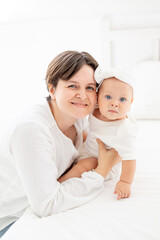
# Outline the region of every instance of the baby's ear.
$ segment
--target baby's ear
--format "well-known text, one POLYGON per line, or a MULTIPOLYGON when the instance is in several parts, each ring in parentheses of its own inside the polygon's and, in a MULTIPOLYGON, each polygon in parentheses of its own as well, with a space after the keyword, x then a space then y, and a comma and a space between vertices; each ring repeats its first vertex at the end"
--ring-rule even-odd
POLYGON ((131 103, 132 103, 134 99, 132 97, 131 103))

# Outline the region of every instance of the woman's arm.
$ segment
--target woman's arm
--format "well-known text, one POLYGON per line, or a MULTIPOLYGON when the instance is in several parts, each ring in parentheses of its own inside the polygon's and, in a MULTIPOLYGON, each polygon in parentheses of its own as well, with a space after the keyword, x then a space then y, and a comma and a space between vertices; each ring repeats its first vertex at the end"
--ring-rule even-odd
POLYGON ((49 128, 41 124, 29 122, 20 125, 15 131, 10 143, 10 154, 12 154, 23 188, 22 190, 26 195, 28 202, 34 213, 41 217, 44 216, 48 216, 55 213, 62 212, 81 205, 93 199, 100 194, 103 188, 104 178, 113 165, 112 163, 116 163, 118 154, 110 154, 105 149, 103 145, 100 148, 100 156, 98 160, 97 172, 84 172, 80 178, 71 178, 65 181, 60 184, 57 180, 58 173, 58 168, 60 165, 65 163, 65 159, 60 158, 65 155, 61 153, 62 148, 57 149, 55 148, 57 139, 53 143, 53 137, 49 128), (60 163, 56 160, 59 159, 60 163), (102 164, 104 160, 105 164, 102 164))
POLYGON ((92 157, 80 160, 77 164, 72 167, 67 173, 61 176, 58 180, 60 183, 70 178, 77 177, 81 178, 82 173, 87 172, 93 169, 95 169, 95 173, 96 172, 101 175, 105 178, 108 174, 112 167, 121 160, 116 150, 112 149, 110 150, 106 150, 102 141, 98 139, 97 141, 99 146, 99 151, 98 162, 96 158, 92 157))
POLYGON ((98 164, 97 159, 93 157, 88 158, 84 159, 81 160, 71 168, 68 172, 61 176, 58 180, 60 183, 65 181, 70 178, 76 177, 80 178, 82 174, 82 173, 87 172, 91 170, 96 168, 98 164))

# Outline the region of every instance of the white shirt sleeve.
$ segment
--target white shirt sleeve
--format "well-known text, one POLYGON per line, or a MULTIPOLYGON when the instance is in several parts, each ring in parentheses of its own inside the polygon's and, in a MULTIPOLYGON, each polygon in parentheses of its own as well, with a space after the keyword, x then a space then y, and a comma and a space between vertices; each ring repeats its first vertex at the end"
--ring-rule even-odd
MULTIPOLYGON (((36 124, 31 124, 27 123, 18 126, 13 135, 10 144, 10 151, 15 162, 17 170, 20 176, 26 194, 29 202, 34 212, 39 216, 46 216, 50 215, 54 213, 65 211, 67 210, 83 204, 93 199, 102 191, 103 187, 104 178, 100 175, 94 172, 89 172, 83 173, 81 178, 73 178, 66 181, 60 184, 57 180, 58 176, 58 171, 55 159, 58 153, 56 151, 55 144, 51 140, 48 133, 46 133, 46 129, 38 123, 36 124)), ((60 163, 63 164, 63 158, 60 163)))

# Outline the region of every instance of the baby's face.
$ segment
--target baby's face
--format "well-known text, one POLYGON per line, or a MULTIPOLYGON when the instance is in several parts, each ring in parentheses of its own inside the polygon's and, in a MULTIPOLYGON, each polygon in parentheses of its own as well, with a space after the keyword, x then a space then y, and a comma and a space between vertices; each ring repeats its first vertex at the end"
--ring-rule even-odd
POLYGON ((123 119, 126 117, 126 113, 129 112, 130 108, 133 98, 133 91, 131 87, 127 84, 113 77, 114 78, 111 78, 105 79, 100 87, 98 94, 98 102, 101 120, 108 121, 118 120, 123 119))

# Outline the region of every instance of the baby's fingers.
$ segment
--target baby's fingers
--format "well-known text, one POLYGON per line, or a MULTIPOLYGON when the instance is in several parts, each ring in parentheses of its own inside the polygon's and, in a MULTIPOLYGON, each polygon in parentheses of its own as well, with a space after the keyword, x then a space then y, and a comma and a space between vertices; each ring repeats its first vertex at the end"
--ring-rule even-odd
POLYGON ((117 190, 115 189, 113 193, 113 194, 117 194, 117 190))
POLYGON ((122 197, 122 192, 119 190, 121 189, 115 188, 114 192, 112 193, 117 194, 117 200, 120 200, 122 197))
POLYGON ((126 193, 124 193, 123 196, 123 198, 128 198, 128 194, 126 193))
POLYGON ((123 195, 122 192, 117 192, 117 200, 119 200, 124 197, 121 196, 123 195))
POLYGON ((124 198, 129 198, 130 196, 130 192, 126 192, 128 193, 124 193, 124 198))
POLYGON ((127 192, 121 192, 121 198, 129 198, 130 196, 130 192, 126 191, 127 192))

